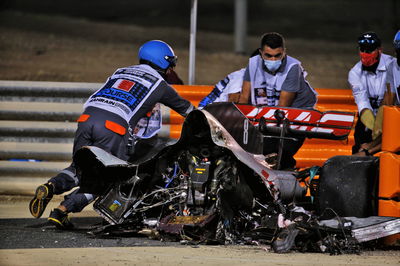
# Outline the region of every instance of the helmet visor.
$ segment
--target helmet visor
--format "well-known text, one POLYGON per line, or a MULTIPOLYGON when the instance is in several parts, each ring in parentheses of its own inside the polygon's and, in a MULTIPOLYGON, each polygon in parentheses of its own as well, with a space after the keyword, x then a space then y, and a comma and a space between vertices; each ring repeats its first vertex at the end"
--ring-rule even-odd
POLYGON ((177 62, 178 58, 177 56, 167 56, 167 55, 164 57, 167 62, 169 62, 169 66, 171 67, 175 67, 177 62))

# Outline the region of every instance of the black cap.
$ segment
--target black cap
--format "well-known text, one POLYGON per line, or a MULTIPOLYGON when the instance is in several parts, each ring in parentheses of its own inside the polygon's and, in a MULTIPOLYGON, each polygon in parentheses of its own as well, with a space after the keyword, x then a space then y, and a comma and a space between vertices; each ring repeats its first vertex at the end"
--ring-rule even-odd
POLYGON ((377 34, 376 33, 371 31, 372 32, 366 32, 362 34, 362 35, 358 37, 358 44, 361 51, 371 52, 380 47, 381 47, 381 41, 377 34))

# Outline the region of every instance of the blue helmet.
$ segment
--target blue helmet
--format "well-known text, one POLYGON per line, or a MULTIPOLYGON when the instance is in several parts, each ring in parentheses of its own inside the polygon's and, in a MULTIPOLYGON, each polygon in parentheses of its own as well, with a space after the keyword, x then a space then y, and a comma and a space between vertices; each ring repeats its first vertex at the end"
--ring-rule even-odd
POLYGON ((166 43, 162 41, 158 40, 152 40, 147 42, 140 47, 138 55, 139 59, 156 66, 162 70, 166 70, 169 67, 173 67, 176 65, 177 57, 174 53, 173 49, 166 43))
POLYGON ((396 34, 394 38, 393 42, 395 49, 400 49, 400 29, 396 34))

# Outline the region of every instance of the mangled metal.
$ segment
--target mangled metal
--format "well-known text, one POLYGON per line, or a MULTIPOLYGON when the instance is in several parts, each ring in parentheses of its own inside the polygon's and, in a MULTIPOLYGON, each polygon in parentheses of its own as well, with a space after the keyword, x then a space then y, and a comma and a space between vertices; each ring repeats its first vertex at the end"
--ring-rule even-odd
MULTIPOLYGON (((298 172, 272 170, 265 157, 261 153, 262 135, 246 116, 234 106, 230 106, 229 114, 237 118, 235 123, 219 120, 206 109, 215 114, 224 110, 218 110, 221 106, 192 111, 184 122, 181 136, 178 141, 158 143, 152 150, 128 163, 120 160, 93 147, 85 147, 76 154, 74 160, 81 171, 83 181, 81 189, 100 196, 94 205, 95 210, 108 221, 109 225, 103 226, 91 232, 99 236, 116 232, 134 233, 147 232, 153 237, 187 241, 191 243, 252 244, 270 244, 276 252, 283 253, 292 250, 327 252, 332 254, 353 253, 360 252, 360 243, 399 232, 400 228, 400 219, 394 219, 367 224, 363 228, 356 226, 359 221, 346 224, 337 216, 328 221, 320 221, 319 214, 315 212, 315 203, 306 199, 305 195, 307 187, 318 186, 318 183, 303 180, 314 170, 298 172), (391 228, 382 234, 382 228, 391 228)), ((310 193, 317 195, 315 187, 310 193)), ((349 115, 344 115, 347 124, 349 115)))

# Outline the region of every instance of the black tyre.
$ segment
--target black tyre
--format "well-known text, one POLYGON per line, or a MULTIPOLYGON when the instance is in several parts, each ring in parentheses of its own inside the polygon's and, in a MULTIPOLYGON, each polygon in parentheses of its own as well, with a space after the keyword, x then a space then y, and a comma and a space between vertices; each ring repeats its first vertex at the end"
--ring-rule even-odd
POLYGON ((377 214, 377 197, 379 166, 379 158, 375 157, 336 156, 326 161, 321 170, 317 191, 316 204, 316 208, 319 214, 326 218, 331 218, 335 216, 335 212, 342 217, 367 217, 377 214), (333 213, 330 209, 334 209, 333 213))

